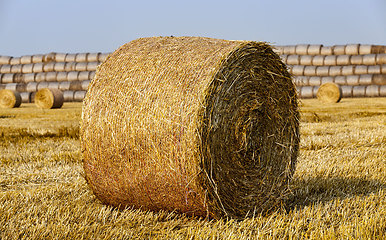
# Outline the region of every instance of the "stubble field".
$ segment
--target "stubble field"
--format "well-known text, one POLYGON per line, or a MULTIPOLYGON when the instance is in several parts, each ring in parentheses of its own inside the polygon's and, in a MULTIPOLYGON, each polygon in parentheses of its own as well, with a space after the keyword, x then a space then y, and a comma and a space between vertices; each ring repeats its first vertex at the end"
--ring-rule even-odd
POLYGON ((79 128, 81 116, 81 103, 65 103, 62 109, 50 110, 37 109, 33 104, 24 104, 18 109, 0 109, 0 239, 192 239, 334 239, 386 239, 386 98, 344 99, 338 104, 324 105, 313 99, 301 101, 301 148, 296 170, 292 185, 292 194, 280 210, 241 221, 200 219, 169 212, 148 212, 129 208, 122 211, 103 205, 93 196, 84 179, 79 137, 79 128))

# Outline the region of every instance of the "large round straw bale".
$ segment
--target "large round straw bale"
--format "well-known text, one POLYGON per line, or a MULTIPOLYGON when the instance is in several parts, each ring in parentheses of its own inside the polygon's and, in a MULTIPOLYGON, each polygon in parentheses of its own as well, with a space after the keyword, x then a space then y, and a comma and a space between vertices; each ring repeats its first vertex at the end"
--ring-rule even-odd
POLYGON ((45 81, 50 81, 48 82, 56 81, 57 79, 57 72, 47 72, 45 75, 45 81))
POLYGON ((384 65, 380 65, 380 73, 382 74, 386 74, 386 64, 382 64, 384 65))
POLYGON ((379 96, 382 97, 386 97, 386 85, 381 85, 383 86, 379 86, 379 96))
POLYGON ((294 78, 293 79, 296 86, 305 86, 309 85, 309 78, 311 77, 305 76, 294 76, 294 78))
POLYGON ((61 83, 57 82, 48 82, 48 88, 55 89, 59 89, 59 84, 61 83))
POLYGON ((21 104, 22 100, 20 94, 18 92, 7 89, 4 89, 0 90, 0 108, 12 108, 19 107, 21 104))
POLYGON ((365 96, 368 97, 379 97, 379 86, 377 85, 368 85, 367 87, 366 85, 365 96))
POLYGON ((56 62, 46 62, 48 63, 44 63, 43 67, 43 71, 45 72, 49 72, 54 71, 56 62))
POLYGON ((61 71, 65 71, 65 67, 66 63, 64 62, 56 62, 54 65, 54 71, 60 72, 61 71))
POLYGON ((73 102, 74 98, 74 91, 63 91, 64 102, 73 102))
POLYGON ((87 80, 89 80, 89 75, 91 74, 87 71, 81 71, 83 72, 79 72, 78 79, 78 80, 82 81, 87 80))
POLYGON ((95 78, 90 84, 83 106, 81 130, 81 139, 86 179, 96 196, 104 203, 120 207, 130 206, 150 210, 168 210, 201 216, 242 218, 277 207, 286 196, 288 184, 294 171, 299 144, 297 98, 296 89, 284 64, 267 43, 232 41, 192 37, 158 37, 138 39, 124 45, 113 53, 98 68, 95 78))
POLYGON ((319 101, 326 103, 336 103, 340 101, 342 97, 342 91, 339 85, 335 84, 336 83, 328 82, 330 83, 325 83, 321 85, 317 91, 317 92, 316 96, 319 101))
POLYGON ((8 56, 0 56, 0 64, 10 64, 10 61, 12 57, 8 56))
POLYGON ((78 91, 82 90, 82 86, 81 81, 77 81, 79 80, 75 81, 71 81, 70 83, 70 87, 69 90, 78 91))
POLYGON ((35 96, 35 103, 39 108, 48 109, 57 108, 61 108, 63 104, 64 100, 62 91, 58 89, 43 88, 38 91, 35 96))

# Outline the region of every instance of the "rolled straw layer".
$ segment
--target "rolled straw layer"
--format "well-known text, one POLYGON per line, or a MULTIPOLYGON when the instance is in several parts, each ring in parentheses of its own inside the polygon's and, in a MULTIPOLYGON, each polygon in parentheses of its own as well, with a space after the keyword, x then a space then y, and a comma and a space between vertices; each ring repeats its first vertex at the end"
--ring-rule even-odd
POLYGON ((0 108, 12 108, 19 107, 21 104, 22 100, 20 95, 21 94, 17 92, 12 90, 7 89, 4 89, 0 90, 0 108))
POLYGON ((148 210, 170 210, 198 216, 244 218, 258 212, 267 211, 280 205, 288 192, 288 183, 294 171, 299 146, 297 98, 296 90, 286 67, 266 43, 230 41, 192 37, 158 37, 138 39, 124 45, 109 56, 103 64, 99 66, 94 79, 90 84, 83 106, 81 130, 81 141, 86 179, 96 196, 104 203, 119 207, 131 206, 148 210))

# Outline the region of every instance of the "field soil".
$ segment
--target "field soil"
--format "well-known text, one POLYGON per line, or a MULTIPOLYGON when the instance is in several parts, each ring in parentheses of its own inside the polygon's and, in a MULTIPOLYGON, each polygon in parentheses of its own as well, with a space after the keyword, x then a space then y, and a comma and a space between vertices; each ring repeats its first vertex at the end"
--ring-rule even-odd
POLYGON ((302 100, 300 104, 301 116, 301 146, 296 171, 291 185, 292 193, 280 210, 240 221, 225 219, 217 220, 194 218, 171 212, 150 212, 134 209, 118 210, 100 203, 91 192, 84 178, 79 136, 79 129, 81 117, 81 103, 65 103, 61 109, 44 110, 36 108, 34 104, 22 104, 20 108, 12 109, 0 109, 0 239, 214 239, 386 239, 386 98, 363 98, 361 99, 344 99, 338 104, 323 104, 315 99, 302 100))

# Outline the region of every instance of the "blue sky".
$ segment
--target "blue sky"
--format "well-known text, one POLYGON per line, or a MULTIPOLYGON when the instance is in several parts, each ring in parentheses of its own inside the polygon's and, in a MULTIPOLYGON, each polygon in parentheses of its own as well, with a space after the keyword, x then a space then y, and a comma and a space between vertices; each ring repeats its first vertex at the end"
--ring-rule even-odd
POLYGON ((132 1, 104 0, 0 0, 0 55, 18 56, 22 55, 54 52, 109 52, 113 51, 123 44, 140 37, 163 36, 201 36, 226 39, 235 39, 265 41, 278 45, 299 44, 305 43, 330 45, 351 43, 374 44, 386 45, 386 0, 254 0, 223 1, 211 0, 180 1, 174 0, 142 0, 132 1))

